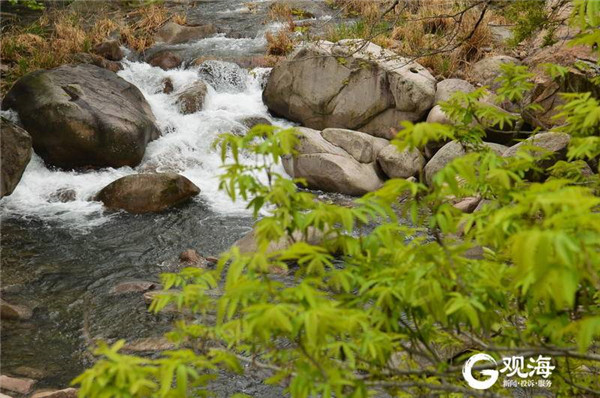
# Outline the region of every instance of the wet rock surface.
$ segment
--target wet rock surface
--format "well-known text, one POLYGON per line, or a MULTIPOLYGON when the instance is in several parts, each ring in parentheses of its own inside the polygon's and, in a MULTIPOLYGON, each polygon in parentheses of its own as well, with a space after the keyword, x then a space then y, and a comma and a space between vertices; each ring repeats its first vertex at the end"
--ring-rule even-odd
POLYGON ((32 156, 32 140, 30 135, 23 129, 4 118, 0 118, 0 163, 0 198, 6 195, 10 195, 18 185, 24 171, 32 156))
POLYGON ((200 189, 185 177, 174 173, 156 173, 152 174, 137 174, 124 177, 113 182, 101 190, 97 195, 97 199, 103 202, 106 207, 114 210, 121 209, 131 213, 138 213, 159 212, 171 207, 185 202, 200 193, 200 189))
POLYGON ((92 65, 66 65, 54 69, 30 73, 15 83, 3 100, 3 107, 13 109, 18 113, 25 128, 31 136, 35 152, 49 164, 67 169, 81 167, 116 167, 137 165, 143 157, 147 143, 159 136, 153 113, 139 89, 111 72, 92 65))

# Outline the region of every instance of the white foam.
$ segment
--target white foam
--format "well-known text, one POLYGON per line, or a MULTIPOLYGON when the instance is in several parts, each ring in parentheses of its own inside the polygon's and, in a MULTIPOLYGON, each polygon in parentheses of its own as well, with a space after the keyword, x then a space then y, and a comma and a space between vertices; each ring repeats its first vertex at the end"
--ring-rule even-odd
POLYGON ((129 174, 154 170, 178 172, 188 178, 201 188, 201 193, 196 200, 204 200, 218 213, 235 213, 246 212, 244 203, 232 203, 225 193, 218 191, 218 177, 222 172, 219 152, 211 147, 218 133, 244 128, 238 121, 243 117, 262 116, 281 126, 291 126, 289 122, 274 119, 268 115, 267 109, 262 101, 261 76, 266 69, 258 69, 248 74, 246 88, 240 92, 221 92, 210 86, 203 111, 188 115, 181 114, 176 104, 177 94, 200 78, 196 69, 180 69, 165 71, 145 63, 125 61, 123 70, 117 74, 137 86, 142 92, 151 106, 162 134, 160 138, 148 144, 145 155, 140 165, 134 169, 127 167, 86 172, 63 171, 48 169, 40 158, 34 155, 15 191, 0 201, 5 215, 16 215, 63 221, 81 226, 95 226, 110 219, 110 213, 105 213, 101 204, 92 200, 99 190, 116 179, 129 174), (74 190, 77 199, 65 203, 57 202, 51 198, 60 189, 74 190), (171 94, 164 94, 162 90, 164 78, 171 78, 174 89, 171 94))

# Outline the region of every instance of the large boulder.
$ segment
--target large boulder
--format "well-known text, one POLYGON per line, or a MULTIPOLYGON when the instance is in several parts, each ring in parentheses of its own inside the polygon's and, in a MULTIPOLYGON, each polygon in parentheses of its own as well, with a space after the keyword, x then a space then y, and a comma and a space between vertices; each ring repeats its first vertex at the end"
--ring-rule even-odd
POLYGON ((24 171, 32 156, 32 140, 30 136, 26 131, 4 118, 0 118, 0 198, 11 194, 14 190, 19 182, 24 171))
POLYGON ((566 103, 559 93, 591 92, 595 98, 600 98, 600 85, 594 83, 592 79, 600 73, 600 69, 597 64, 597 54, 588 46, 568 46, 561 42, 549 47, 545 47, 524 59, 524 63, 533 69, 535 86, 531 92, 529 100, 533 103, 541 106, 541 110, 528 112, 523 115, 525 120, 533 126, 545 130, 564 123, 564 120, 554 118, 559 112, 559 106, 566 103), (554 81, 545 71, 543 66, 548 63, 553 63, 567 68, 566 76, 554 81), (579 68, 575 65, 588 65, 588 70, 579 68))
POLYGON ((464 80, 452 78, 443 80, 437 83, 437 85, 434 103, 436 105, 442 102, 448 101, 454 93, 459 92, 469 93, 474 91, 475 87, 470 83, 464 80))
POLYGON ((189 114, 197 112, 202 110, 207 92, 207 86, 202 80, 198 80, 188 87, 183 90, 177 97, 176 102, 180 110, 184 114, 189 114))
MULTIPOLYGON (((284 157, 283 162, 286 172, 292 177, 305 179, 309 188, 352 195, 360 195, 377 189, 384 183, 378 173, 376 162, 366 163, 361 163, 349 153, 340 147, 326 140, 319 131, 307 128, 297 128, 299 141, 296 147, 297 154, 293 157, 284 157)), ((364 154, 356 152, 356 157, 364 154)), ((330 138, 336 135, 329 133, 330 138)))
POLYGON ((536 150, 533 150, 529 153, 540 155, 550 155, 537 163, 542 168, 547 168, 551 166, 557 161, 565 159, 571 136, 565 133, 549 132, 536 134, 517 144, 505 150, 503 154, 504 157, 511 157, 516 155, 518 151, 528 146, 534 146, 540 149, 541 153, 536 150))
POLYGON ((187 178, 175 173, 156 173, 154 174, 136 174, 123 177, 111 183, 102 189, 97 196, 98 200, 102 201, 107 208, 115 210, 121 209, 131 213, 139 213, 158 212, 187 201, 199 193, 200 189, 187 178))
POLYGON ((179 44, 202 39, 214 35, 217 31, 216 27, 211 24, 196 26, 185 26, 172 22, 168 22, 158 30, 155 36, 155 41, 170 44, 179 44))
POLYGON ((440 105, 435 105, 430 111, 427 117, 426 121, 429 123, 435 123, 452 125, 454 123, 442 109, 440 105))
POLYGON ((473 65, 469 74, 469 80, 475 84, 495 87, 494 81, 501 73, 501 66, 508 63, 520 64, 519 60, 513 57, 502 55, 500 55, 484 58, 473 65))
POLYGON ((308 44, 304 46, 274 68, 269 77, 263 96, 264 101, 273 113, 315 129, 333 127, 357 130, 385 138, 391 138, 392 132, 398 130, 402 120, 417 121, 433 106, 436 82, 432 75, 422 66, 371 43, 360 40, 342 40, 337 43, 323 42, 308 44))
POLYGON ((370 163, 376 161, 379 153, 383 148, 389 145, 388 139, 379 138, 360 132, 351 130, 335 128, 326 128, 321 133, 322 137, 329 142, 343 149, 356 160, 361 163, 370 163))
POLYGON ((386 175, 391 178, 406 178, 417 175, 424 166, 425 162, 424 158, 418 150, 409 150, 399 151, 395 145, 388 145, 379 152, 377 159, 379 164, 386 175))
POLYGON ((36 71, 25 76, 16 82, 4 98, 3 107, 16 110, 25 128, 31 135, 35 152, 51 165, 64 168, 91 167, 99 168, 106 167, 137 166, 143 157, 147 143, 159 137, 159 130, 156 125, 154 116, 142 93, 133 85, 111 72, 93 65, 65 65, 54 69, 36 71))
POLYGON ((381 187, 382 181, 378 175, 375 163, 366 164, 358 162, 350 156, 343 156, 326 153, 317 153, 313 154, 300 155, 294 159, 294 177, 305 179, 309 188, 317 189, 330 192, 334 192, 357 196, 376 190, 381 187))
MULTIPOLYGON (((425 166, 424 171, 425 180, 428 185, 432 185, 435 174, 442 169, 453 160, 464 155, 469 151, 460 143, 456 141, 451 141, 443 146, 429 161, 425 166)), ((484 142, 483 144, 493 151, 498 155, 502 156, 509 147, 495 143, 484 142)))

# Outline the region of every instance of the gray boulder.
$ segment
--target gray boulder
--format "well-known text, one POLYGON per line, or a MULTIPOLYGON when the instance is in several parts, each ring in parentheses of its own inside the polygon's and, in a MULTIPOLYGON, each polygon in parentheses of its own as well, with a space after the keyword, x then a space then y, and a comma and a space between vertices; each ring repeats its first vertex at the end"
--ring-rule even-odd
POLYGON ((259 125, 272 125, 272 123, 266 118, 258 115, 256 116, 252 116, 244 117, 238 120, 239 124, 240 123, 249 129, 252 129, 254 126, 259 125))
MULTIPOLYGON (((432 184, 434 175, 453 160, 466 154, 468 152, 463 145, 456 141, 451 141, 438 150, 425 166, 424 170, 425 180, 428 185, 432 184)), ((502 156, 508 148, 505 146, 500 144, 484 142, 483 144, 499 155, 502 156)))
POLYGON ((188 87, 177 96, 176 102, 180 110, 184 114, 189 114, 194 113, 199 111, 203 108, 205 100, 207 93, 207 86, 202 80, 198 80, 188 87))
POLYGON ((359 196, 377 189, 381 187, 382 181, 378 174, 374 163, 366 164, 358 162, 350 156, 344 156, 327 153, 317 153, 313 154, 300 155, 294 159, 294 177, 305 179, 309 188, 332 192, 342 193, 348 195, 359 196))
POLYGON ((430 123, 448 124, 449 125, 453 124, 452 120, 448 117, 444 111, 442 110, 440 105, 435 105, 430 111, 427 117, 426 121, 430 123))
POLYGON ((386 139, 374 137, 365 133, 351 130, 334 128, 326 128, 321 133, 322 137, 329 142, 343 149, 356 160, 361 163, 370 163, 376 161, 379 152, 385 147, 389 145, 389 141, 386 139))
MULTIPOLYGON (((319 131, 307 128, 297 128, 299 141, 296 147, 297 155, 293 157, 289 156, 283 159, 284 168, 289 175, 295 178, 304 178, 307 182, 309 188, 352 195, 360 195, 378 189, 383 182, 378 173, 375 162, 367 163, 361 163, 346 151, 340 147, 326 140, 319 131)), ((328 133, 331 138, 334 134, 328 133)))
POLYGON ((26 131, 4 118, 0 118, 0 198, 9 195, 13 192, 20 180, 24 171, 32 156, 32 140, 30 136, 26 131))
POLYGON ((519 60, 513 57, 502 55, 487 57, 475 63, 472 68, 469 74, 469 78, 474 84, 485 85, 495 87, 494 81, 501 73, 501 67, 503 64, 510 63, 520 64, 519 60))
POLYGON ((446 79, 441 81, 437 83, 437 85, 434 103, 436 105, 440 103, 446 101, 450 99, 454 93, 458 92, 462 92, 469 93, 475 90, 475 87, 470 83, 464 80, 460 79, 456 79, 446 79))
POLYGON ((418 150, 408 150, 400 151, 393 145, 388 145, 379 152, 377 160, 384 173, 390 178, 406 178, 417 175, 425 165, 425 161, 424 158, 418 150))
POLYGON ((286 60, 275 67, 269 77, 263 96, 265 103, 273 113, 315 129, 322 129, 330 127, 343 128, 362 131, 380 137, 387 138, 400 128, 400 122, 404 120, 417 121, 430 109, 434 101, 436 81, 430 73, 422 66, 371 43, 360 40, 343 40, 337 43, 323 42, 303 46, 286 60))
POLYGON ((209 84, 218 91, 233 92, 237 92, 242 91, 246 88, 248 76, 248 71, 242 68, 235 63, 216 60, 207 60, 200 64, 198 72, 200 76, 205 82, 209 84))
POLYGON ((31 135, 35 152, 51 165, 64 168, 91 167, 97 168, 108 167, 136 166, 142 159, 148 142, 159 137, 160 132, 156 125, 154 116, 142 93, 133 85, 111 72, 93 65, 83 64, 79 65, 64 65, 54 69, 36 71, 25 76, 16 82, 4 98, 3 109, 12 108, 17 112, 25 128, 31 135))
MULTIPOLYGON (((538 162, 538 165, 542 168, 547 168, 551 166, 557 161, 565 159, 571 136, 565 133, 549 132, 536 134, 517 144, 512 146, 504 151, 503 156, 506 157, 511 157, 516 155, 519 150, 525 146, 534 146, 540 148, 544 153, 551 152, 550 157, 538 162)), ((540 152, 530 151, 534 154, 540 152)))
POLYGON ((97 200, 102 201, 107 208, 114 210, 121 209, 131 213, 138 213, 159 212, 171 207, 185 202, 199 194, 200 189, 187 178, 175 173, 157 173, 153 174, 136 174, 123 177, 111 183, 102 189, 97 196, 97 200))

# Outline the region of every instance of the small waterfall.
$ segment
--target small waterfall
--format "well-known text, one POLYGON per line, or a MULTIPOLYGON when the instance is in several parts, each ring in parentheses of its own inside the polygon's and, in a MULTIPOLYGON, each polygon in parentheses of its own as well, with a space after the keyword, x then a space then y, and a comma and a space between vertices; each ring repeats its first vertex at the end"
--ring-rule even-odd
POLYGON ((104 212, 102 204, 93 200, 96 193, 106 185, 120 177, 139 172, 178 172, 191 180, 203 190, 196 200, 206 202, 216 213, 227 214, 245 212, 245 203, 232 203, 226 195, 218 190, 218 177, 221 172, 221 162, 219 152, 211 147, 219 133, 234 131, 243 134, 248 128, 241 123, 243 118, 253 116, 263 117, 278 125, 289 126, 290 122, 272 119, 262 101, 262 85, 269 68, 259 68, 249 71, 229 62, 211 60, 188 69, 163 70, 145 63, 125 61, 123 70, 117 74, 137 86, 142 92, 151 106, 162 135, 147 146, 145 156, 140 165, 134 168, 105 169, 85 172, 60 170, 48 168, 38 156, 34 155, 15 191, 1 201, 4 215, 30 217, 51 221, 56 220, 88 227, 98 225, 110 219, 111 213, 104 212), (208 85, 208 91, 203 110, 192 114, 183 115, 176 104, 178 94, 199 79, 203 79, 208 85), (174 90, 168 94, 163 93, 164 79, 170 79, 174 90))

